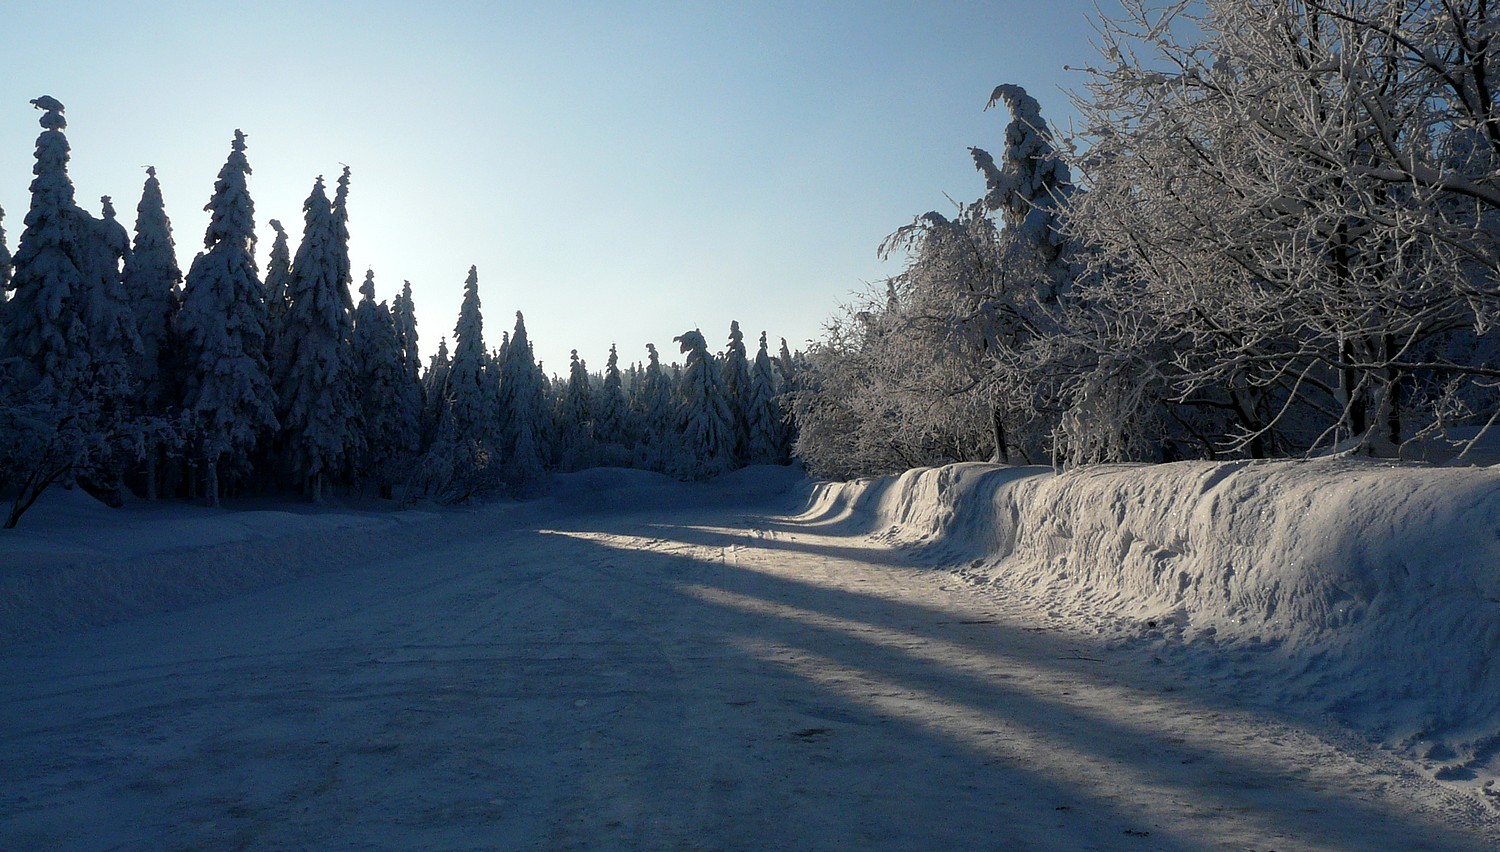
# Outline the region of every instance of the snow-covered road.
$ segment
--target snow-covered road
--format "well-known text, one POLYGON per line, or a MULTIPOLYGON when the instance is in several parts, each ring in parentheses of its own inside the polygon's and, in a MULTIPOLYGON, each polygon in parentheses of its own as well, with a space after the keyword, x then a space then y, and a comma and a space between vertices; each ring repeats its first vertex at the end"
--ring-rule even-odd
POLYGON ((647 513, 498 515, 427 552, 295 581, 208 605, 0 651, 0 848, 343 848, 1340 849, 1482 848, 1500 842, 1492 811, 1350 737, 1270 715, 1148 659, 1116 652, 1019 605, 967 585, 957 572, 922 566, 876 540, 806 519, 713 506, 647 513))

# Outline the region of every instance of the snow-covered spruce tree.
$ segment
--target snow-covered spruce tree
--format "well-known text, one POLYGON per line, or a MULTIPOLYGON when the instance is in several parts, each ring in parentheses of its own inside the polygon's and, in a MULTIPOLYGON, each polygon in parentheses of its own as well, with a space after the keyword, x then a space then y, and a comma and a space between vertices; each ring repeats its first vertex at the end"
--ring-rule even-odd
POLYGON ((354 304, 351 290, 353 286, 352 265, 349 254, 348 203, 351 169, 345 164, 338 181, 331 209, 334 225, 334 238, 335 246, 334 259, 339 292, 346 308, 352 314, 354 304))
POLYGON ((759 346, 751 371, 750 382, 750 401, 748 407, 749 432, 747 459, 750 464, 782 464, 786 462, 788 451, 783 412, 779 400, 780 395, 779 382, 768 348, 766 333, 761 332, 759 346))
POLYGON ((425 387, 422 382, 421 360, 418 345, 417 322, 410 281, 403 281, 402 292, 392 301, 391 312, 398 340, 402 349, 404 369, 408 382, 416 386, 423 406, 426 406, 425 387))
POLYGON ((268 318, 267 355, 268 361, 273 362, 281 346, 280 339, 290 305, 288 296, 291 273, 291 258, 287 233, 280 220, 272 219, 267 222, 275 234, 268 261, 264 284, 268 318))
POLYGON ((456 438, 475 452, 471 461, 479 468, 489 463, 488 456, 493 450, 496 421, 496 402, 485 370, 489 359, 483 338, 481 305, 478 288, 477 267, 471 266, 465 283, 464 296, 454 332, 455 338, 452 361, 447 378, 447 395, 456 438))
POLYGON ((557 467, 564 471, 576 471, 595 465, 594 404, 590 379, 585 362, 579 358, 577 350, 571 350, 569 375, 558 400, 556 409, 557 467))
POLYGON ((293 260, 289 289, 290 302, 277 359, 282 421, 290 457, 291 470, 315 502, 322 502, 324 483, 340 477, 362 450, 351 336, 353 319, 345 304, 350 300, 338 278, 343 263, 337 228, 320 176, 304 205, 305 223, 302 241, 293 260))
POLYGON ((624 381, 619 367, 617 347, 611 344, 601 387, 596 403, 595 420, 595 434, 599 465, 625 467, 631 464, 636 438, 632 413, 624 388, 624 381))
POLYGON ((360 291, 362 297, 355 310, 352 345, 359 388, 365 449, 356 473, 362 482, 374 485, 383 497, 392 498, 395 484, 406 480, 419 448, 421 401, 419 386, 407 373, 404 354, 393 319, 386 303, 376 303, 373 271, 368 271, 360 291))
POLYGON ((780 338, 780 344, 776 361, 776 365, 784 389, 794 384, 796 370, 794 357, 790 350, 785 337, 780 338))
POLYGON ((719 366, 727 404, 730 412, 734 444, 734 456, 737 463, 743 464, 749 456, 751 386, 750 371, 744 339, 738 321, 732 321, 728 343, 719 366))
POLYGON ((75 479, 106 499, 118 499, 121 470, 154 426, 135 409, 135 384, 130 367, 139 354, 140 344, 121 278, 120 259, 129 246, 125 237, 123 250, 108 222, 95 219, 76 204, 67 168, 69 157, 63 104, 45 95, 31 102, 43 112, 31 187, 31 204, 12 264, 12 298, 0 304, 0 417, 8 446, 0 458, 0 489, 13 499, 8 524, 12 526, 48 485, 62 477, 75 479))
POLYGON ((447 381, 452 361, 445 337, 441 339, 436 351, 430 358, 428 367, 423 376, 423 389, 425 402, 423 424, 424 444, 430 444, 435 438, 439 427, 444 420, 447 407, 447 381))
POLYGON ((220 470, 227 463, 241 467, 257 443, 277 428, 276 397, 265 361, 266 309, 263 288, 254 258, 254 207, 247 188, 248 164, 244 134, 236 130, 230 153, 217 178, 212 195, 205 208, 211 216, 204 240, 205 250, 196 256, 187 273, 176 329, 184 353, 183 409, 193 417, 191 449, 204 466, 204 494, 209 503, 217 506, 220 496, 220 470))
POLYGON ((682 456, 678 459, 673 472, 687 478, 708 478, 731 470, 734 466, 732 417, 718 367, 701 332, 695 329, 674 338, 687 358, 681 380, 682 404, 677 417, 682 438, 682 456))
MULTIPOLYGON (((132 250, 125 258, 124 279, 142 345, 141 357, 132 368, 141 384, 141 403, 148 412, 162 414, 177 406, 181 398, 181 376, 175 375, 179 348, 175 338, 174 322, 181 305, 183 276, 178 264, 173 234, 154 167, 149 167, 138 206, 132 250)), ((155 497, 155 453, 147 464, 148 492, 155 497)))
MULTIPOLYGON (((985 175, 987 187, 984 204, 990 211, 999 211, 1004 227, 1015 243, 1041 251, 1049 262, 1058 258, 1066 244, 1066 237, 1059 223, 1059 215, 1073 191, 1071 172, 1054 147, 1051 131, 1042 116, 1040 104, 1021 87, 1013 84, 1002 84, 994 89, 985 110, 1003 102, 1013 117, 1005 131, 1005 143, 1001 163, 997 166, 989 153, 977 147, 969 149, 977 168, 985 175)), ((1038 281, 1039 287, 1059 282, 1038 281)))
POLYGON ((646 347, 648 354, 648 361, 640 380, 632 405, 636 418, 640 425, 641 437, 637 452, 636 464, 645 469, 667 473, 681 449, 682 442, 676 423, 678 405, 677 394, 671 378, 664 370, 659 360, 659 354, 654 344, 648 343, 646 347))
POLYGON ((37 139, 31 202, 13 264, 12 297, 2 305, 6 327, 4 356, 10 368, 8 388, 29 388, 50 377, 54 392, 64 399, 87 372, 87 341, 78 303, 86 286, 82 243, 91 234, 86 215, 75 203, 73 185, 67 173, 69 147, 64 132, 63 105, 44 95, 31 103, 44 111, 41 120, 43 131, 37 139))
MULTIPOLYGON (((82 301, 84 321, 88 331, 93 386, 100 395, 101 415, 109 422, 122 425, 148 414, 141 405, 140 386, 135 370, 143 359, 143 350, 124 277, 124 265, 131 251, 129 234, 116 218, 116 211, 108 195, 101 198, 102 218, 91 221, 96 235, 87 243, 92 249, 88 254, 86 298, 82 301)), ((122 504, 125 469, 146 453, 141 436, 128 441, 119 443, 105 466, 80 477, 81 484, 110 505, 122 504)))
POLYGON ((541 383, 541 371, 534 359, 522 313, 517 310, 515 327, 510 337, 502 369, 499 411, 501 430, 501 445, 508 475, 514 485, 524 489, 538 480, 544 472, 544 459, 547 452, 545 423, 548 417, 545 391, 541 383))
MULTIPOLYGON (((0 206, 0 304, 8 300, 12 270, 12 257, 6 242, 4 224, 4 209, 0 206)), ((4 325, 0 324, 0 351, 4 350, 4 325)), ((3 323, 4 311, 0 308, 0 322, 3 323)))

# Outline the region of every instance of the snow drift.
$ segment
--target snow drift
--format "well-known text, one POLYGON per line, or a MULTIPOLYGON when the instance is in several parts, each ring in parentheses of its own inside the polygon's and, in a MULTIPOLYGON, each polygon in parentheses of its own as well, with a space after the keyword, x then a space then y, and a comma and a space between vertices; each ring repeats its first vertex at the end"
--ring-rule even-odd
POLYGON ((1414 467, 1388 463, 1329 460, 1096 466, 1056 475, 1047 469, 970 464, 915 470, 898 477, 820 485, 803 520, 843 524, 922 550, 933 564, 964 564, 961 572, 1004 593, 1026 595, 1045 609, 1083 617, 1124 644, 1143 644, 1152 653, 1199 661, 1211 675, 1233 658, 1238 688, 1258 699, 1312 714, 1329 714, 1436 763, 1439 777, 1470 778, 1500 747, 1500 470, 1414 467))

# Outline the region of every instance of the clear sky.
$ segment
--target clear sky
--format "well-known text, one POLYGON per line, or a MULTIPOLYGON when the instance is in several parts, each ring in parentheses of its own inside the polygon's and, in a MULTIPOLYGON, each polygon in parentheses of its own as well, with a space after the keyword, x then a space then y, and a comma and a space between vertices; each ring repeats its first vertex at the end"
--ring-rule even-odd
POLYGON ((184 270, 201 244, 209 194, 236 127, 247 133, 262 269, 275 217, 300 239, 302 203, 319 173, 332 184, 345 162, 353 168, 349 226, 356 282, 373 267, 380 300, 412 281, 424 354, 453 331, 467 268, 478 265, 487 343, 496 346, 519 308, 548 371, 565 373, 569 348, 601 370, 611 341, 619 344, 623 363, 643 359, 646 341, 677 358, 671 337, 695 326, 722 348, 731 318, 740 320, 751 346, 762 329, 800 349, 850 292, 899 270, 875 257, 880 239, 919 214, 983 194, 965 148, 974 144, 998 153, 1007 113, 981 110, 995 84, 1025 85, 1055 124, 1072 118, 1063 90, 1082 86, 1081 74, 1062 70, 1092 61, 1092 0, 993 0, 989 2, 331 2, 45 2, 0 4, 5 74, 0 77, 0 201, 12 250, 22 230, 39 113, 28 100, 47 93, 66 103, 78 200, 97 214, 99 195, 112 194, 122 222, 132 231, 146 164, 158 169, 184 270))

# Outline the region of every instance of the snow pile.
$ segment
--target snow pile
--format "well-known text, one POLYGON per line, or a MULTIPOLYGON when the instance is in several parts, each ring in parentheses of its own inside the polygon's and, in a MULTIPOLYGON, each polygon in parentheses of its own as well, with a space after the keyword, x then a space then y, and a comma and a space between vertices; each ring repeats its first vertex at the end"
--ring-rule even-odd
POLYGON ((1500 751, 1500 469, 1430 469, 1386 463, 1327 460, 1314 462, 1187 462, 1157 466, 1105 465, 1054 474, 1045 469, 963 465, 913 471, 899 477, 820 486, 804 520, 856 525, 898 544, 920 545, 933 563, 969 562, 962 573, 1072 618, 1080 617, 1120 639, 1218 672, 1228 658, 1242 677, 1234 686, 1268 702, 1335 717, 1440 763, 1443 777, 1465 778, 1500 751))

